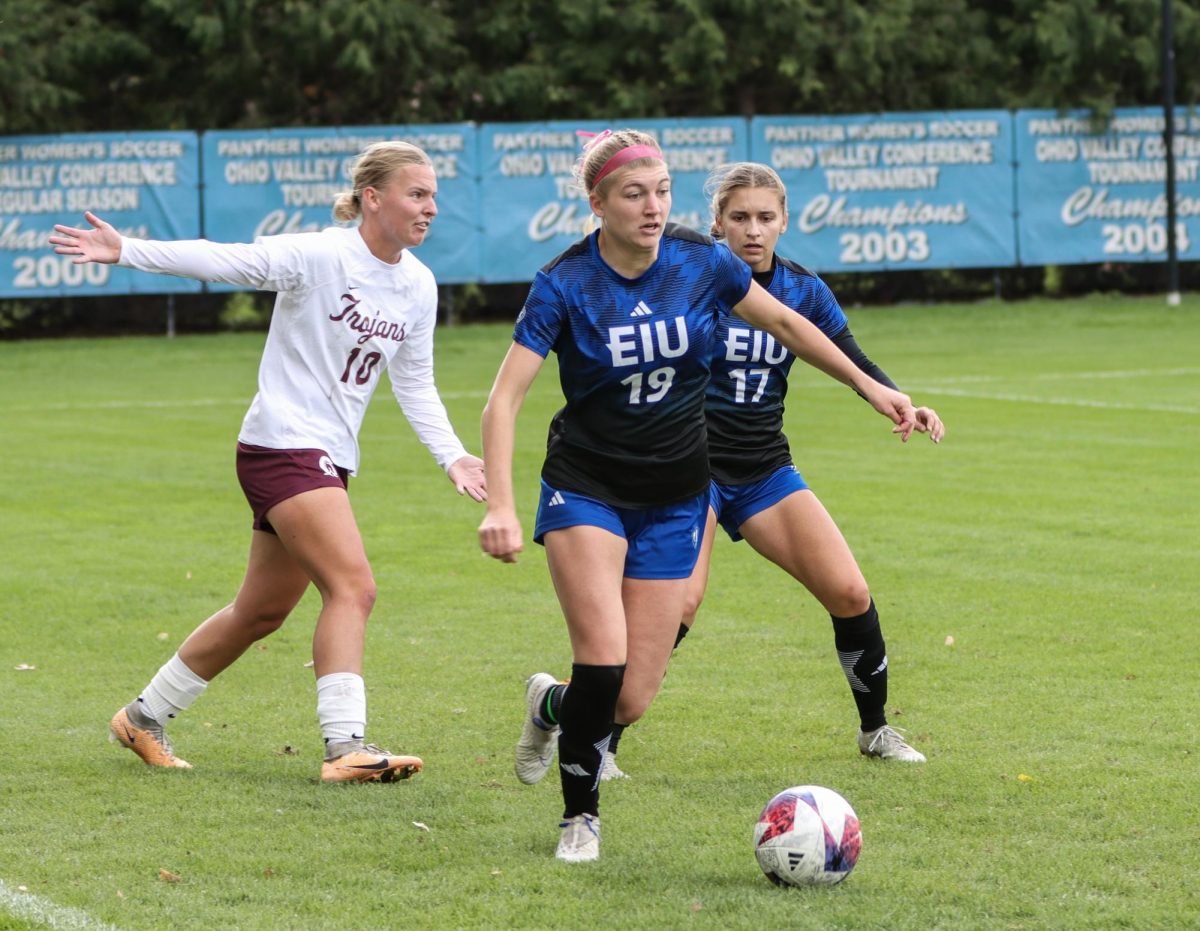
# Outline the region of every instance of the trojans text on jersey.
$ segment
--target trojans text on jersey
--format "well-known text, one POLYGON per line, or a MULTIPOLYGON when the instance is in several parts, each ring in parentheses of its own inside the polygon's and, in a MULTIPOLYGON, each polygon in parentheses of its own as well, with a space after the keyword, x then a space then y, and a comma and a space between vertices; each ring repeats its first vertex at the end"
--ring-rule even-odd
POLYGON ((341 323, 350 329, 361 334, 357 341, 360 346, 373 337, 401 342, 406 339, 405 323, 399 323, 380 317, 378 310, 372 316, 358 309, 361 299, 350 289, 340 297, 342 303, 337 313, 328 315, 331 321, 341 323))

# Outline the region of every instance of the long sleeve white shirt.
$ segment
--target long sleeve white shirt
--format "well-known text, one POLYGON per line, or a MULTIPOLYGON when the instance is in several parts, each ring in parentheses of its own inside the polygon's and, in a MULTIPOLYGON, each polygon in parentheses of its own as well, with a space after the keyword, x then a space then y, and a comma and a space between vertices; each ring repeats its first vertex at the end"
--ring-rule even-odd
POLYGON ((378 259, 369 251, 357 228, 330 227, 320 232, 263 237, 252 244, 223 244, 200 240, 164 242, 123 238, 120 265, 141 270, 246 286, 278 292, 258 376, 258 391, 244 419, 238 439, 243 443, 278 449, 323 448, 336 464, 355 474, 359 465, 358 433, 368 404, 385 367, 402 411, 420 439, 444 470, 467 452, 452 428, 433 379, 433 343, 437 309, 437 290, 432 272, 406 249, 394 266, 378 259))

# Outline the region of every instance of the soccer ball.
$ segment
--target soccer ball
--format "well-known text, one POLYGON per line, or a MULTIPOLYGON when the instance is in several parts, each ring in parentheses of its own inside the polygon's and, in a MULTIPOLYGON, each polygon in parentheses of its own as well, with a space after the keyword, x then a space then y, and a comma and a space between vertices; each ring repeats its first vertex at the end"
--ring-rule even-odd
POLYGON ((755 854, 759 865, 768 878, 777 885, 805 885, 836 884, 845 879, 853 869, 860 854, 862 841, 859 820, 849 803, 834 790, 815 785, 801 785, 784 790, 769 801, 760 815, 754 831, 755 854))

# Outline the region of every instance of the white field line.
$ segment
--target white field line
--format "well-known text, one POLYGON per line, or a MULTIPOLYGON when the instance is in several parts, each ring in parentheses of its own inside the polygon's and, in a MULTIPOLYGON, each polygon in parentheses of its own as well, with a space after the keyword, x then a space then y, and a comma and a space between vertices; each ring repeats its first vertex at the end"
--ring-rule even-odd
POLYGON ((38 896, 12 888, 0 880, 0 919, 5 914, 58 931, 118 931, 115 927, 92 918, 80 910, 55 904, 38 896))
MULTIPOLYGON (((1100 409, 1163 412, 1194 415, 1200 414, 1200 408, 1193 406, 1162 404, 1137 404, 1089 399, 1043 397, 1006 392, 980 392, 946 387, 953 384, 1011 382, 1013 378, 1002 376, 965 376, 960 378, 932 379, 912 387, 916 391, 975 399, 1081 407, 1100 409)), ((1039 373, 1021 380, 1028 382, 1038 382, 1076 380, 1122 380, 1161 377, 1182 377, 1200 374, 1200 368, 1182 367, 1161 369, 1117 370, 1069 373, 1039 373)))
POLYGON ((1159 412, 1193 415, 1200 415, 1200 407, 1158 404, 1137 404, 1095 400, 1029 396, 1009 393, 993 393, 961 390, 929 384, 923 385, 905 386, 908 393, 930 394, 984 400, 1065 406, 1112 410, 1159 412))
MULTIPOLYGON (((996 401, 1080 407, 1096 409, 1160 412, 1190 415, 1200 414, 1200 406, 1161 404, 1138 404, 1092 399, 1049 397, 1009 392, 967 390, 951 386, 963 384, 1011 383, 1015 380, 1013 376, 995 375, 981 375, 925 379, 902 387, 910 394, 937 395, 996 401)), ((1200 375, 1200 368, 1181 368, 1103 371, 1070 373, 1040 373, 1019 379, 1024 383, 1035 382, 1079 380, 1126 379, 1200 375)), ((829 382, 820 381, 814 387, 832 388, 837 386, 829 382)))
POLYGON ((249 406, 249 399, 209 399, 171 400, 150 400, 144 399, 83 402, 56 402, 37 405, 6 407, 5 411, 11 413, 39 413, 135 409, 170 409, 211 407, 231 405, 249 406))
MULTIPOLYGON (((249 407, 251 398, 247 396, 240 398, 212 398, 165 400, 141 399, 104 401, 58 402, 35 405, 4 407, 3 412, 24 414, 37 413, 112 410, 176 409, 227 406, 249 407)), ((484 391, 464 392, 438 392, 442 400, 487 399, 488 393, 484 391)))
MULTIPOLYGON (((1095 380, 1100 379, 1128 379, 1152 377, 1177 377, 1191 375, 1200 375, 1200 368, 1181 368, 1164 369, 1120 370, 1069 373, 1055 372, 1039 373, 1022 378, 1027 381, 1095 380)), ((998 375, 970 375, 957 377, 935 378, 925 381, 929 385, 935 385, 998 382, 1012 381, 1014 376, 998 375)))

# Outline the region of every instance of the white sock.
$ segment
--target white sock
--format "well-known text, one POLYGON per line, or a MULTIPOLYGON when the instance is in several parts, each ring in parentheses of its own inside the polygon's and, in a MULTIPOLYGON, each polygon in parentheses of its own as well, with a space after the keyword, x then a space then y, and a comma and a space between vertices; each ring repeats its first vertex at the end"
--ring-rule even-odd
POLYGON ((142 711, 162 725, 188 707, 203 693, 208 683, 193 672, 176 653, 156 674, 138 699, 142 711))
POLYGON ((365 685, 361 676, 353 673, 343 672, 324 675, 317 679, 317 714, 323 738, 326 743, 364 739, 366 715, 365 685))

